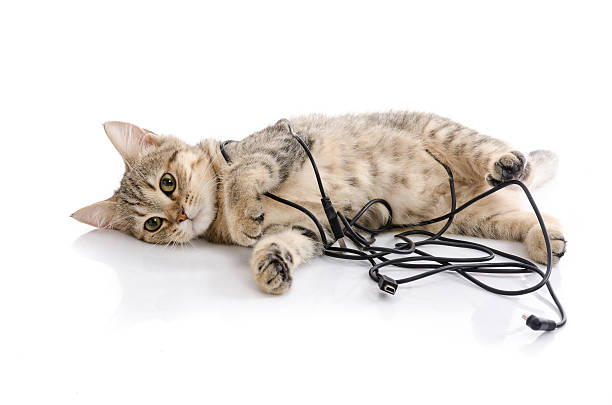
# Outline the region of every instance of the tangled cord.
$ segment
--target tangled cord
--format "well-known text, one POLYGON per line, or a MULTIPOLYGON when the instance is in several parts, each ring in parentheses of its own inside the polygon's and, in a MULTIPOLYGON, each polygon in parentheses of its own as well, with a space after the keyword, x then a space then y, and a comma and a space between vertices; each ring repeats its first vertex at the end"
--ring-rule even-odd
MULTIPOLYGON (((545 286, 558 310, 560 318, 559 322, 530 315, 523 315, 527 325, 534 330, 552 331, 566 324, 565 312, 550 283, 550 278, 552 271, 552 250, 549 236, 541 214, 529 190, 521 181, 513 180, 507 181, 495 186, 458 207, 453 174, 450 168, 428 150, 425 150, 447 171, 451 198, 451 210, 446 214, 433 219, 413 224, 392 224, 392 208, 386 200, 378 198, 367 202, 353 218, 348 218, 335 208, 326 193, 315 161, 305 142, 295 133, 289 120, 283 119, 291 134, 301 145, 310 161, 316 177, 321 196, 321 201, 335 240, 329 243, 324 228, 315 215, 300 205, 270 193, 264 193, 267 197, 297 209, 307 215, 315 224, 324 247, 324 254, 331 257, 350 260, 367 260, 372 265, 369 271, 370 278, 377 283, 380 289, 389 294, 395 294, 399 284, 412 282, 444 272, 453 271, 484 290, 497 294, 509 296, 525 295, 536 291, 545 286), (510 185, 517 185, 523 190, 536 216, 544 237, 547 254, 547 264, 545 272, 531 261, 481 244, 449 238, 442 236, 451 225, 455 215, 480 200, 510 185), (541 279, 537 284, 523 289, 513 290, 500 289, 487 284, 473 276, 473 274, 503 275, 512 274, 532 274, 540 275, 541 279), (405 231, 394 235, 403 242, 396 243, 393 248, 375 245, 377 234, 394 229, 418 227, 440 222, 445 220, 444 226, 436 233, 415 229, 405 231), (435 245, 462 248, 484 253, 478 257, 458 257, 434 256, 420 249, 428 245, 435 245), (374 229, 358 224, 359 219, 376 204, 382 205, 388 212, 387 222, 381 227, 374 229), (417 274, 406 278, 394 279, 380 272, 386 266, 423 270, 417 274), (344 242, 344 235, 356 245, 357 249, 347 248, 344 242), (510 260, 501 262, 491 262, 497 255, 510 260), (424 240, 414 241, 408 236, 425 236, 424 240), (370 238, 364 237, 359 231, 370 233, 370 238), (341 246, 333 246, 337 240, 341 246), (400 257, 389 258, 389 254, 400 257)), ((230 141, 221 143, 221 152, 227 162, 232 162, 224 148, 230 141)))

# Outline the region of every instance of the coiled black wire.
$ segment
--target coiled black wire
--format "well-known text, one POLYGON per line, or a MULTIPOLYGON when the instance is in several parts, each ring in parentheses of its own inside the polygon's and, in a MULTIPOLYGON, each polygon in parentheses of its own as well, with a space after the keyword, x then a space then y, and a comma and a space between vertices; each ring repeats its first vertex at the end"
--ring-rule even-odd
MULTIPOLYGON (((545 286, 558 310, 560 318, 553 328, 563 327, 567 320, 565 312, 550 283, 550 278, 552 271, 552 250, 549 236, 541 214, 528 188, 520 180, 509 180, 492 188, 457 207, 454 179, 451 169, 428 150, 425 150, 447 171, 451 198, 451 210, 446 214, 436 218, 413 224, 393 224, 391 206, 386 200, 378 198, 366 203, 353 218, 347 218, 338 210, 337 215, 343 226, 343 234, 355 244, 358 249, 334 246, 335 240, 329 243, 323 226, 313 213, 300 205, 270 193, 264 193, 267 197, 301 211, 313 221, 320 235, 326 256, 349 260, 368 261, 371 265, 368 276, 377 283, 383 276, 398 284, 405 284, 448 271, 455 272, 477 286, 492 293, 509 296, 517 296, 532 293, 545 286), (547 253, 547 264, 545 272, 530 260, 476 243, 454 239, 442 236, 451 225, 455 215, 480 200, 502 189, 516 184, 522 189, 535 214, 544 237, 547 253), (524 289, 508 290, 493 287, 476 278, 473 274, 488 274, 503 275, 536 273, 542 279, 537 283, 524 289), (393 248, 375 245, 377 235, 386 231, 403 228, 414 228, 440 222, 447 221, 438 232, 434 233, 424 230, 412 229, 394 235, 401 240, 393 248), (484 254, 478 257, 449 257, 432 255, 420 249, 429 245, 437 245, 468 249, 481 252, 484 254), (376 204, 382 205, 388 212, 388 221, 382 226, 375 229, 366 227, 356 222, 376 204), (386 275, 382 276, 381 269, 391 266, 422 271, 415 275, 395 280, 386 275), (501 262, 491 262, 497 255, 509 260, 501 262), (425 240, 413 241, 409 236, 424 236, 425 240), (371 236, 367 238, 358 231, 367 232, 371 236), (399 257, 387 258, 391 254, 399 257)), ((283 119, 293 137, 299 142, 309 159, 316 177, 322 199, 328 199, 315 160, 305 142, 295 133, 289 120, 283 119)), ((232 163, 224 148, 230 141, 221 143, 221 151, 226 161, 232 163)))

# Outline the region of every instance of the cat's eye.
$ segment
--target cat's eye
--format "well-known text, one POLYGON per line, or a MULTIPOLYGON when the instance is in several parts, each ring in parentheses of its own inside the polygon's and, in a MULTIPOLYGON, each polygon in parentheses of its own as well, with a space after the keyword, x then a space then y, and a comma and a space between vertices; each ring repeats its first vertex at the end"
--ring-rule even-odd
POLYGON ((145 230, 146 230, 150 232, 154 232, 156 231, 161 227, 162 223, 162 219, 159 217, 151 217, 145 221, 144 226, 145 230))
POLYGON ((160 182, 160 188, 163 192, 167 194, 171 194, 176 188, 176 181, 173 175, 169 173, 166 173, 161 177, 160 182))

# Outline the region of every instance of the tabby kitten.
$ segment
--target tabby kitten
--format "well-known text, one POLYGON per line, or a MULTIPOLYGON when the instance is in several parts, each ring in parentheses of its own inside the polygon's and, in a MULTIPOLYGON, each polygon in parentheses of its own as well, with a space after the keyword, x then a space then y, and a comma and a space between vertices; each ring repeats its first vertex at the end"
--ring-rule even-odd
MULTIPOLYGON (((225 148, 233 163, 228 164, 220 153, 220 141, 206 139, 193 147, 172 136, 161 136, 127 123, 109 122, 103 125, 108 137, 124 159, 125 172, 119 188, 111 198, 80 209, 72 215, 77 220, 97 227, 120 230, 147 242, 158 244, 181 243, 200 237, 212 242, 253 246, 251 268, 258 286, 267 293, 282 294, 290 287, 294 270, 302 263, 322 252, 322 245, 313 223, 301 212, 262 196, 265 192, 271 192, 304 206, 316 214, 322 224, 327 224, 321 205, 316 181, 303 149, 292 137, 285 122, 279 122, 225 148)), ((395 223, 414 223, 444 214, 451 208, 447 172, 425 149, 450 166, 455 176, 458 205, 494 185, 512 179, 520 179, 533 188, 553 176, 557 163, 555 155, 547 151, 532 151, 527 157, 503 143, 447 119, 431 114, 403 112, 332 116, 312 115, 292 119, 295 130, 309 146, 318 164, 325 188, 338 209, 349 218, 370 199, 380 197, 391 203, 395 223)), ((449 233, 519 241, 524 243, 531 258, 541 263, 546 263, 545 243, 534 214, 520 209, 520 191, 515 187, 509 187, 473 205, 456 216, 449 233)), ((551 239, 555 264, 565 252, 565 242, 559 222, 550 216, 544 216, 551 239)), ((387 219, 385 210, 375 208, 359 221, 370 227, 381 226, 387 219)), ((442 225, 432 224, 425 228, 434 232, 442 225)))

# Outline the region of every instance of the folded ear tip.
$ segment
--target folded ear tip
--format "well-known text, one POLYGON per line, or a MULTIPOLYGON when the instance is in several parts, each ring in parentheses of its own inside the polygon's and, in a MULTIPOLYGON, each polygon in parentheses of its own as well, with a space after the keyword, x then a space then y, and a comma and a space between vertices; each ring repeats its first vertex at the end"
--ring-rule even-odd
POLYGON ((84 218, 82 213, 82 209, 80 209, 70 214, 70 217, 80 222, 84 222, 84 218))
POLYGON ((124 159, 135 159, 149 147, 154 146, 159 146, 160 140, 158 136, 135 125, 129 123, 118 121, 106 121, 103 125, 105 131, 111 142, 124 159))
POLYGON ((103 127, 106 129, 113 128, 111 127, 116 127, 122 124, 124 124, 124 125, 126 124, 118 121, 107 121, 103 123, 103 127))

